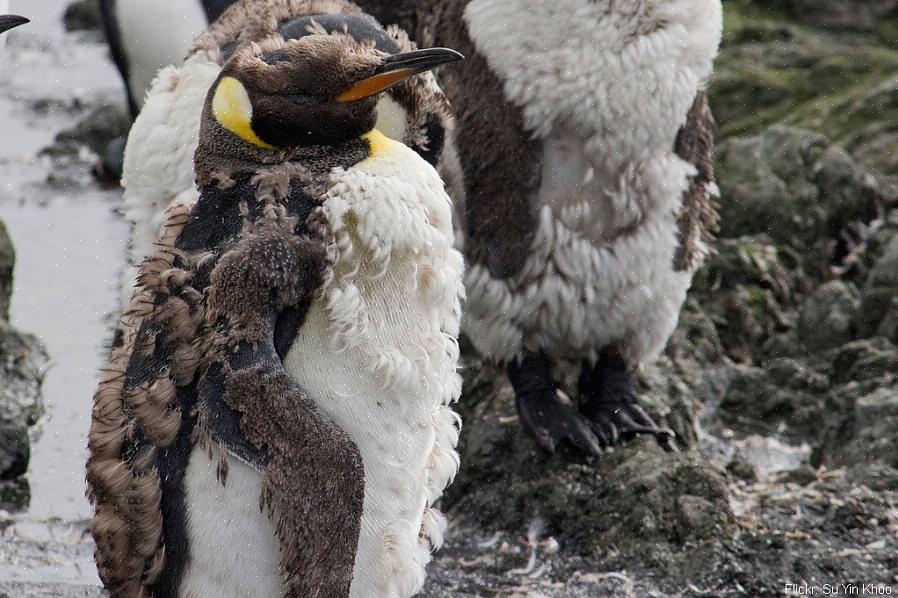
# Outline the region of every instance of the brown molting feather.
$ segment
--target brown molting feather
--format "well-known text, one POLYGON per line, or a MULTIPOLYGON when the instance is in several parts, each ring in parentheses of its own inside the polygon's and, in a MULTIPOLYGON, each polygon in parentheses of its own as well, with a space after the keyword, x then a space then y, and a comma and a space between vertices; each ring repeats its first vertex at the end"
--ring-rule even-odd
MULTIPOLYGON (((345 517, 347 511, 361 515, 364 498, 364 473, 361 457, 350 438, 332 424, 324 426, 313 401, 289 388, 281 387, 283 380, 266 377, 262 371, 247 369, 229 375, 225 399, 232 408, 242 413, 242 429, 253 444, 267 447, 270 462, 264 482, 262 500, 270 516, 276 516, 276 531, 282 548, 281 565, 288 596, 303 597, 340 597, 349 595, 351 576, 336 576, 335 571, 352 571, 352 563, 318 563, 317 547, 329 545, 354 546, 358 536, 358 518, 345 517), (295 563, 306 563, 303 575, 297 575, 295 563), (314 492, 297 492, 314 487, 314 492)), ((337 555, 354 559, 354 547, 350 555, 338 550, 337 555)))
MULTIPOLYGON (((448 46, 467 56, 463 66, 443 68, 439 82, 455 110, 458 125, 455 135, 456 147, 464 175, 465 252, 469 263, 485 265, 495 278, 511 278, 520 270, 529 251, 539 223, 531 198, 538 190, 541 179, 541 145, 525 131, 521 110, 506 101, 500 80, 491 70, 468 36, 463 15, 466 2, 459 0, 426 0, 419 10, 418 39, 422 46, 448 46)), ((462 198, 455 194, 452 201, 459 203, 462 198)))
POLYGON ((239 0, 227 9, 210 27, 208 32, 198 37, 190 54, 200 51, 214 52, 235 41, 245 42, 259 40, 269 36, 277 31, 279 23, 298 16, 324 14, 363 15, 362 10, 353 3, 342 0, 269 0, 262 2, 255 0, 239 0))
POLYGON ((264 203, 270 203, 286 199, 290 191, 291 181, 296 180, 308 185, 312 183, 312 175, 302 164, 291 162, 286 162, 261 170, 253 176, 250 182, 257 190, 257 198, 264 203))
MULTIPOLYGON (((168 211, 167 220, 158 243, 159 249, 145 261, 140 270, 140 282, 120 323, 122 343, 113 350, 94 397, 87 466, 88 498, 96 509, 91 528, 96 544, 95 556, 101 578, 114 597, 137 597, 150 596, 146 586, 153 583, 161 570, 164 554, 162 543, 162 517, 159 504, 161 492, 158 476, 146 466, 154 447, 145 447, 135 454, 137 461, 132 463, 125 454, 124 443, 134 441, 135 424, 151 430, 151 436, 163 444, 170 441, 180 424, 180 415, 170 409, 173 388, 167 380, 142 389, 126 389, 126 372, 142 326, 154 316, 154 287, 161 285, 163 273, 170 271, 178 252, 173 250, 174 241, 187 221, 188 208, 176 205, 168 211)), ((152 353, 152 347, 142 346, 139 351, 152 353)), ((155 345, 155 335, 144 335, 144 340, 151 339, 155 345)), ((168 276, 165 286, 170 287, 173 279, 168 276)))
POLYGON ((687 117, 686 125, 679 131, 674 149, 680 158, 694 165, 698 172, 690 181, 690 186, 683 199, 683 207, 678 219, 680 247, 674 259, 674 265, 677 271, 692 270, 699 266, 704 256, 700 243, 704 243, 708 248, 712 247, 719 228, 719 214, 710 187, 714 182, 713 159, 715 122, 705 92, 699 92, 687 117))
POLYGON ((211 328, 223 320, 227 323, 234 341, 259 342, 269 323, 259 308, 259 297, 267 297, 271 292, 274 305, 278 310, 290 305, 295 305, 308 298, 299 294, 305 289, 318 289, 326 260, 325 248, 321 243, 293 235, 292 230, 264 227, 261 231, 244 237, 236 248, 221 257, 211 275, 206 318, 206 325, 211 328))

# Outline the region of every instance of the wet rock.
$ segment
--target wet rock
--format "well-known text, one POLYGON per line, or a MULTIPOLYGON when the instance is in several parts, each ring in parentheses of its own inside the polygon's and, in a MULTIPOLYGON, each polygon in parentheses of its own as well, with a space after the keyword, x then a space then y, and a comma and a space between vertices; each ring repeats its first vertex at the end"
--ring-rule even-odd
POLYGON ((891 192, 872 175, 855 163, 843 148, 831 146, 824 136, 808 130, 782 126, 774 126, 755 136, 731 138, 719 146, 719 179, 722 195, 722 235, 726 237, 763 233, 768 235, 777 243, 785 243, 800 251, 814 250, 822 263, 817 267, 823 269, 832 250, 829 244, 849 222, 860 220, 866 222, 876 217, 883 205, 891 200, 891 192))
POLYGON ((848 471, 847 478, 854 487, 865 486, 874 491, 882 492, 893 491, 898 491, 898 468, 892 467, 879 462, 874 461, 860 464, 854 466, 848 471))
MULTIPOLYGON (((739 363, 756 363, 777 352, 766 349, 764 344, 796 328, 798 317, 798 306, 802 296, 810 289, 811 282, 804 270, 802 257, 787 246, 776 244, 767 234, 729 239, 721 239, 718 243, 718 254, 696 275, 692 294, 713 323, 728 357, 739 363)), ((783 347, 784 355, 794 352, 796 347, 783 347)))
POLYGON ((8 319, 11 294, 13 289, 13 272, 15 260, 15 251, 3 221, 0 221, 0 320, 8 319))
POLYGON ((103 20, 99 0, 77 0, 67 6, 63 16, 63 22, 67 31, 85 31, 102 32, 103 28, 103 20))
POLYGON ((23 422, 29 426, 34 425, 43 414, 43 408, 40 396, 40 387, 48 357, 42 345, 34 336, 16 331, 6 321, 0 321, 0 386, 0 411, 8 418, 23 422))
POLYGON ((883 253, 875 262, 870 272, 862 293, 862 305, 858 317, 858 327, 860 332, 864 337, 879 333, 890 338, 895 330, 898 316, 896 312, 895 301, 898 296, 898 236, 896 234, 886 246, 883 253))
POLYGON ((722 197, 721 235, 727 237, 760 233, 767 233, 775 240, 785 242, 793 241, 809 230, 819 231, 819 225, 826 218, 818 204, 819 191, 813 181, 813 166, 826 149, 826 137, 810 131, 777 126, 758 135, 729 139, 718 147, 718 174, 722 197))
POLYGON ((876 338, 860 340, 848 343, 839 348, 834 358, 832 368, 832 380, 838 384, 850 384, 864 388, 881 386, 888 381, 882 379, 898 372, 898 348, 887 339, 876 337, 876 338))
POLYGON ((832 31, 865 32, 872 32, 882 25, 884 18, 894 17, 898 8, 898 0, 855 0, 851 2, 846 2, 842 0, 780 0, 776 3, 781 6, 789 16, 800 22, 832 31))
POLYGON ((15 479, 23 475, 26 471, 30 456, 30 447, 27 426, 15 421, 4 421, 0 417, 0 480, 6 481, 15 479))
POLYGON ((898 141, 898 104, 894 101, 898 78, 895 74, 898 60, 895 42, 898 37, 898 25, 894 14, 887 18, 875 18, 874 4, 894 0, 870 0, 860 4, 827 0, 823 10, 815 0, 728 0, 725 4, 724 46, 716 62, 711 88, 712 106, 720 124, 722 137, 758 133, 777 123, 810 129, 823 134, 850 153, 855 160, 882 173, 896 172, 898 153, 892 151, 898 141), (832 29, 806 27, 806 23, 818 18, 839 29, 832 19, 837 6, 853 29, 870 30, 869 23, 875 23, 874 32, 866 34, 834 35, 832 29), (807 9, 797 9, 798 3, 807 9))
POLYGON ((817 469, 808 465, 803 465, 799 467, 782 473, 777 479, 777 483, 788 484, 790 483, 806 486, 819 480, 817 469))
POLYGON ((860 302, 856 291, 843 281, 833 281, 820 286, 807 298, 802 306, 798 328, 798 336, 806 348, 811 351, 821 351, 837 347, 853 339, 853 320, 860 302))
POLYGON ((827 408, 826 398, 830 387, 830 380, 823 366, 815 368, 800 360, 788 358, 779 358, 771 361, 767 368, 744 368, 737 373, 720 404, 720 416, 725 423, 746 433, 756 433, 764 435, 772 435, 785 424, 788 432, 799 438, 814 436, 819 430, 819 423, 827 408))
POLYGON ((830 424, 823 441, 813 457, 815 463, 830 466, 861 465, 876 462, 898 469, 898 437, 895 433, 898 428, 898 386, 888 387, 882 387, 856 400, 850 413, 830 424))
POLYGON ((0 473, 2 501, 7 504, 23 498, 21 482, 17 479, 26 472, 30 453, 28 428, 36 423, 43 411, 40 388, 47 359, 44 349, 36 338, 17 332, 4 320, 0 320, 0 473))
POLYGON ((77 155, 84 145, 97 155, 103 155, 108 145, 115 139, 126 135, 130 127, 130 119, 122 105, 116 104, 105 104, 95 108, 74 127, 59 133, 52 145, 44 149, 43 153, 53 156, 68 156, 77 155))
POLYGON ((747 482, 753 483, 759 480, 759 473, 756 466, 750 462, 740 457, 736 457, 727 464, 726 471, 735 478, 747 482))
POLYGON ((508 385, 497 386, 487 375, 470 374, 462 404, 466 423, 461 445, 462 470, 444 498, 444 506, 456 520, 470 518, 482 529, 522 533, 537 519, 545 521, 547 533, 552 533, 566 550, 582 555, 614 545, 624 551, 641 551, 646 543, 680 543, 730 535, 733 518, 728 506, 725 475, 693 453, 666 453, 653 438, 638 438, 608 453, 596 464, 569 464, 562 456, 544 454, 522 430, 514 412, 514 401, 508 385))

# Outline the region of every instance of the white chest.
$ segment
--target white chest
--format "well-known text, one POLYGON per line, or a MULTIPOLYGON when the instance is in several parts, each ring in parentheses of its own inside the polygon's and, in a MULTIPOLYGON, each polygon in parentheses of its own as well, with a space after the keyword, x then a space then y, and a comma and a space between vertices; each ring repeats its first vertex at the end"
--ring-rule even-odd
POLYGON ((365 495, 361 532, 352 585, 352 598, 411 596, 421 588, 432 544, 439 544, 444 524, 441 515, 429 508, 456 471, 457 418, 448 407, 461 390, 456 370, 461 258, 453 249, 449 203, 435 174, 418 156, 400 144, 378 140, 388 145, 375 157, 346 172, 336 173, 324 208, 335 234, 331 276, 320 298, 314 302, 284 363, 288 373, 335 423, 352 437, 362 454, 365 472, 365 495))
POLYGON ((260 506, 260 498, 262 478, 260 473, 236 459, 229 457, 227 483, 223 485, 215 474, 220 455, 218 449, 213 449, 212 459, 205 448, 197 446, 190 456, 184 482, 188 517, 187 534, 190 557, 181 585, 179 594, 181 598, 271 598, 283 595, 279 566, 280 554, 274 526, 260 506))

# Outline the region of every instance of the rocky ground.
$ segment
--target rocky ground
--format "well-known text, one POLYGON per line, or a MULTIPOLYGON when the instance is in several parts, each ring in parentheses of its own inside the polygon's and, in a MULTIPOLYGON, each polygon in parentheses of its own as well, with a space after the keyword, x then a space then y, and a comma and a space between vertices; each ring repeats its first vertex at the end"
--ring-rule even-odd
MULTIPOLYGON (((614 449, 599 463, 569 463, 563 455, 545 456, 520 430, 507 384, 468 352, 464 369, 462 469, 442 504, 452 522, 444 549, 433 557, 425 597, 466 596, 783 596, 788 584, 868 584, 898 592, 898 177, 898 0, 725 0, 726 35, 710 95, 721 127, 717 163, 722 221, 718 251, 699 275, 665 356, 641 373, 642 403, 676 432, 681 452, 668 454, 647 438, 614 449)), ((13 521, 0 534, 0 596, 96 596, 83 522, 64 522, 35 529, 13 521), (23 574, 3 574, 17 563, 23 574)), ((99 108, 78 127, 60 136, 50 152, 84 158, 83 145, 97 153, 120 126, 99 108)), ((89 14, 78 12, 71 21, 91 23, 89 14)))
POLYGON ((35 425, 42 413, 41 386, 47 355, 40 342, 34 336, 18 331, 9 324, 8 317, 15 260, 15 252, 4 224, 0 220, 0 510, 15 510, 29 499, 29 488, 25 474, 30 456, 29 428, 35 425))

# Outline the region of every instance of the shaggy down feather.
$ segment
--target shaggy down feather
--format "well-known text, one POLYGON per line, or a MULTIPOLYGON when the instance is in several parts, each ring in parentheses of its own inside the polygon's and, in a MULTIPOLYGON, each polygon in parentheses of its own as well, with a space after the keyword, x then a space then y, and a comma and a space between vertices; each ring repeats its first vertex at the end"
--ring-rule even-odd
POLYGON ((658 355, 675 327, 696 264, 679 272, 674 266, 683 196, 697 170, 674 153, 676 136, 710 73, 721 37, 721 8, 718 0, 561 0, 535 3, 524 0, 471 0, 464 12, 469 35, 494 72, 504 81, 505 99, 522 109, 525 127, 542 143, 542 183, 532 202, 540 222, 525 265, 511 279, 494 278, 483 265, 473 265, 465 276, 469 295, 464 325, 479 352, 501 363, 516 359, 525 351, 542 350, 555 359, 577 366, 583 357, 597 359, 597 350, 613 344, 633 367, 658 355))
POLYGON ((440 547, 446 521, 432 506, 458 470, 457 441, 461 422, 449 405, 459 397, 462 382, 455 368, 459 353, 457 342, 463 288, 461 281, 463 258, 454 248, 450 204, 439 178, 408 146, 385 140, 388 150, 346 171, 335 171, 322 208, 334 236, 321 297, 312 306, 284 365, 292 378, 312 396, 327 415, 354 440, 365 463, 365 502, 351 596, 358 598, 411 596, 421 589, 432 549, 440 547))

